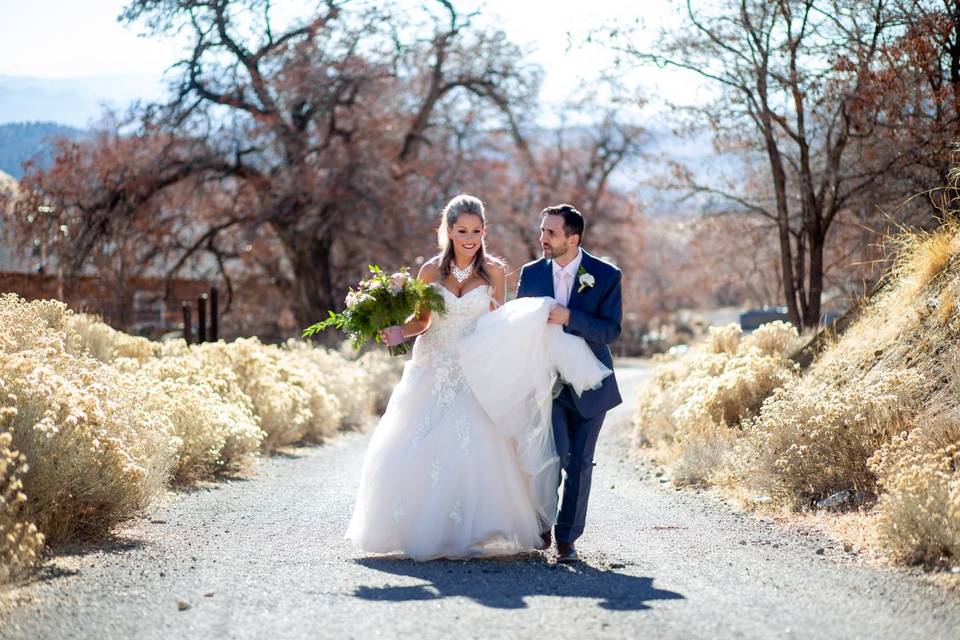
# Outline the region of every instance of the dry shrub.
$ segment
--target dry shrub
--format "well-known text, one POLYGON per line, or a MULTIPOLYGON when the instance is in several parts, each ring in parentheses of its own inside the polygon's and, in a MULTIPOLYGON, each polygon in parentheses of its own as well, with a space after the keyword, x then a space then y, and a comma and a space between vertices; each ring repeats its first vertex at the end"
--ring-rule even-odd
POLYGON ((945 370, 948 358, 956 354, 957 336, 954 310, 944 311, 956 297, 958 274, 956 227, 949 224, 935 233, 910 235, 896 240, 901 249, 890 277, 892 286, 869 302, 858 321, 823 354, 796 384, 784 389, 766 403, 758 419, 751 424, 749 436, 731 460, 728 479, 752 491, 763 493, 792 508, 807 506, 812 501, 842 490, 878 495, 876 467, 866 462, 900 433, 914 428, 917 412, 927 411, 935 399, 938 381, 951 380, 952 373, 945 370))
MULTIPOLYGON (((307 377, 315 381, 337 399, 343 426, 361 426, 374 411, 375 395, 371 386, 373 379, 369 372, 357 363, 348 360, 336 352, 313 347, 300 340, 289 340, 284 347, 284 352, 303 370, 307 377)), ((339 426, 329 422, 320 433, 328 435, 339 426)))
POLYGON ((241 387, 250 398, 265 435, 262 446, 265 450, 271 450, 307 439, 317 441, 339 428, 342 418, 338 400, 323 388, 321 381, 312 378, 278 347, 263 344, 256 338, 242 338, 230 343, 204 343, 190 350, 205 363, 228 367, 236 374, 241 387))
MULTIPOLYGON (((240 390, 247 396, 263 432, 262 449, 269 450, 302 441, 320 442, 343 427, 363 424, 378 403, 381 392, 372 392, 371 385, 374 379, 360 361, 354 363, 332 351, 312 347, 302 341, 292 340, 283 347, 262 344, 256 338, 189 346, 182 340, 158 343, 124 334, 89 316, 73 316, 66 321, 69 348, 76 353, 88 353, 103 362, 112 363, 121 358, 134 358, 139 362, 149 364, 173 358, 180 364, 194 359, 210 370, 229 370, 234 373, 240 390)), ((206 440, 213 442, 217 437, 200 429, 191 429, 196 447, 186 445, 194 453, 184 457, 177 474, 183 477, 190 460, 207 460, 202 466, 209 468, 213 458, 210 450, 199 446, 206 440), (198 456, 197 451, 207 452, 198 456)), ((193 473, 205 475, 200 468, 193 473)), ((239 402, 235 396, 230 401, 239 402)))
POLYGON ((66 349, 66 330, 71 314, 62 303, 45 301, 27 303, 14 296, 0 297, 0 346, 0 403, 13 410, 6 428, 11 438, 11 446, 23 454, 29 466, 22 479, 27 513, 49 540, 56 541, 83 535, 101 533, 147 505, 165 487, 179 443, 168 420, 148 414, 141 406, 142 391, 114 368, 88 357, 71 354, 66 349))
POLYGON ((639 439, 660 447, 672 463, 672 475, 680 483, 700 483, 710 479, 737 438, 741 422, 756 414, 762 402, 775 390, 792 381, 796 374, 796 365, 785 356, 797 343, 797 332, 788 323, 772 323, 743 338, 736 324, 712 328, 705 344, 696 346, 677 361, 658 367, 648 384, 641 388, 635 422, 639 439))
POLYGON ((747 425, 745 437, 728 461, 724 483, 735 482, 752 493, 770 496, 778 503, 796 507, 809 506, 812 501, 842 490, 876 492, 876 475, 868 468, 867 460, 906 423, 915 391, 924 381, 913 371, 886 371, 867 381, 853 381, 839 388, 809 376, 779 390, 765 402, 758 417, 747 425))
POLYGON ((0 438, 0 487, 4 502, 0 514, 1 554, 0 582, 32 564, 45 538, 53 543, 101 534, 144 509, 163 492, 169 481, 189 482, 245 466, 258 451, 305 439, 318 440, 336 430, 345 420, 340 406, 346 407, 348 423, 359 422, 374 396, 365 386, 374 378, 362 364, 301 345, 284 348, 262 345, 255 339, 188 347, 182 340, 161 344, 119 333, 93 318, 73 315, 62 303, 49 301, 25 302, 12 294, 0 296, 0 438))
POLYGON ((144 400, 146 410, 164 415, 171 420, 176 434, 182 442, 174 475, 176 480, 182 483, 207 478, 222 472, 237 472, 248 466, 258 451, 265 434, 261 429, 250 398, 244 393, 234 372, 227 368, 204 364, 197 359, 186 356, 174 356, 149 361, 140 367, 133 365, 135 375, 141 379, 146 393, 144 400))
POLYGON ((954 348, 941 361, 938 382, 920 414, 912 421, 911 428, 896 435, 869 460, 870 467, 876 473, 881 493, 877 506, 879 535, 895 557, 906 562, 938 563, 946 559, 955 564, 960 563, 960 350, 954 348))
POLYGON ((634 418, 634 433, 637 444, 659 448, 674 444, 677 425, 672 414, 696 390, 703 380, 717 375, 723 370, 725 358, 704 351, 703 345, 697 345, 680 357, 675 359, 660 353, 653 359, 656 364, 651 376, 639 389, 637 406, 634 418))
MULTIPOLYGON (((27 518, 25 511, 26 496, 22 490, 23 484, 21 479, 28 469, 24 455, 11 448, 12 437, 10 433, 2 432, 0 436, 0 504, 0 584, 15 579, 36 562, 38 554, 43 545, 44 537, 38 530, 35 524, 27 518)), ((16 411, 12 408, 8 407, 0 410, 0 424, 6 425, 16 411)))
POLYGON ((760 353, 789 353, 792 340, 781 334, 758 332, 738 340, 732 329, 715 329, 708 343, 686 361, 660 366, 645 389, 637 412, 638 427, 652 440, 670 441, 681 481, 706 477, 742 497, 762 495, 771 507, 805 508, 834 493, 860 496, 859 504, 871 505, 870 496, 877 496, 876 516, 870 516, 871 540, 879 540, 897 558, 908 562, 957 563, 960 558, 960 363, 960 225, 951 221, 932 233, 909 234, 895 240, 900 249, 884 290, 865 305, 857 321, 825 350, 803 376, 780 387, 763 401, 763 385, 753 394, 741 382, 746 372, 765 371, 762 356, 738 375, 734 360, 753 347, 760 353), (739 419, 743 436, 732 438, 721 427, 739 419), (758 415, 751 417, 748 403, 740 400, 741 395, 762 400, 758 415))
POLYGON ((84 314, 73 314, 66 320, 65 327, 67 338, 67 349, 72 353, 86 353, 106 364, 120 357, 132 358, 143 363, 162 354, 161 344, 142 337, 132 336, 116 330, 94 317, 84 314))
POLYGON ((869 460, 871 468, 877 475, 882 492, 877 507, 879 515, 878 528, 882 540, 896 558, 909 563, 936 563, 946 558, 956 562, 960 559, 960 410, 955 406, 938 415, 924 416, 917 422, 922 425, 907 433, 898 434, 869 460))
POLYGON ((366 373, 375 413, 381 413, 385 410, 391 394, 402 374, 405 365, 408 360, 400 357, 391 356, 384 350, 367 351, 356 362, 357 366, 366 373))
POLYGON ((739 352, 746 352, 752 349, 756 349, 764 356, 788 357, 792 354, 804 343, 791 323, 780 321, 774 321, 762 325, 743 338, 742 342, 739 346, 739 352))
POLYGON ((18 409, 10 424, 14 447, 26 455, 30 467, 23 480, 31 516, 50 541, 60 541, 79 536, 102 534, 116 524, 141 510, 164 490, 180 444, 168 418, 150 413, 142 405, 143 388, 109 366, 86 357, 77 357, 51 349, 44 352, 26 351, 6 356, 0 367, 0 392, 5 403, 18 409))
POLYGON ((64 348, 64 327, 71 313, 63 303, 52 301, 35 301, 27 303, 15 294, 1 294, 0 299, 0 353, 15 353, 20 351, 42 347, 64 348))
POLYGON ((711 352, 717 354, 725 354, 732 355, 736 353, 741 337, 741 328, 735 323, 731 323, 723 326, 711 326, 708 330, 708 340, 711 352))

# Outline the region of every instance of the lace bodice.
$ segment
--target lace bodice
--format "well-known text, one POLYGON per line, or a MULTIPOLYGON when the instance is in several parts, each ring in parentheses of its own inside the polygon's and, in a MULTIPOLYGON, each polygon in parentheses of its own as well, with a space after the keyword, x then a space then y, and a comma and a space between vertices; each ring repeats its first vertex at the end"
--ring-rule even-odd
MULTIPOLYGON (((457 395, 468 388, 457 358, 456 346, 463 337, 473 332, 480 317, 488 312, 490 303, 489 286, 485 285, 473 289, 459 297, 441 285, 435 284, 441 289, 445 302, 445 315, 433 314, 431 325, 427 332, 417 338, 413 351, 412 367, 432 367, 434 374, 432 394, 439 409, 445 411, 454 401, 457 395)), ((429 430, 431 426, 428 421, 422 428, 429 430)))
POLYGON ((433 314, 431 325, 427 332, 417 338, 413 351, 413 359, 416 364, 426 364, 425 360, 454 360, 453 350, 460 339, 473 331, 479 318, 490 309, 489 285, 479 286, 458 297, 443 285, 435 284, 441 291, 444 298, 446 311, 445 315, 433 314))

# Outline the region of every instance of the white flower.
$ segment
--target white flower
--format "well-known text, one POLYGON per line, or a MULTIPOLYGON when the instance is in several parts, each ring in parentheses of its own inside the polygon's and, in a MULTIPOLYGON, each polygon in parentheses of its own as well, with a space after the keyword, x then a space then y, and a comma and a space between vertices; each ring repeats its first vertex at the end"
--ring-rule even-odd
POLYGON ((345 304, 348 310, 354 310, 359 302, 359 295, 355 292, 351 290, 347 293, 345 300, 345 304))
POLYGON ((595 279, 593 275, 583 270, 579 275, 578 281, 580 285, 578 292, 582 292, 586 288, 595 286, 595 279))

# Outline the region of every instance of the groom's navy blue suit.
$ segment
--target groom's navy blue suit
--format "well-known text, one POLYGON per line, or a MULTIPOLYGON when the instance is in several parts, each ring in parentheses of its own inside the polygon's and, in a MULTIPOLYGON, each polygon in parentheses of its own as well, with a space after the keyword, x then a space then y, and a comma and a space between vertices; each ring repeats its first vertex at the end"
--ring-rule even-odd
MULTIPOLYGON (((601 388, 585 392, 578 398, 566 384, 554 402, 552 414, 554 435, 563 471, 563 494, 555 527, 556 541, 569 544, 578 538, 583 531, 594 463, 593 458, 597 440, 606 412, 622 402, 615 377, 611 375, 604 379, 601 388)), ((582 251, 581 270, 593 276, 596 281, 592 287, 582 287, 578 277, 573 283, 568 304, 570 319, 563 331, 583 338, 599 360, 612 370, 612 357, 608 345, 617 339, 621 331, 621 271, 611 264, 582 251)), ((517 297, 555 297, 552 260, 544 258, 525 265, 521 271, 517 297)))

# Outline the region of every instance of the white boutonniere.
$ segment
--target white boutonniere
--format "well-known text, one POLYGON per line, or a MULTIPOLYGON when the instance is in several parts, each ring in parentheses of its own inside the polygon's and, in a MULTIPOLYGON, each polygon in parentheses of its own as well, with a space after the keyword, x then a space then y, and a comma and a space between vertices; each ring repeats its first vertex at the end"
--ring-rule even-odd
POLYGON ((587 272, 583 266, 581 265, 578 271, 578 281, 580 285, 576 293, 582 293, 587 288, 593 287, 595 284, 595 279, 593 275, 587 272))

